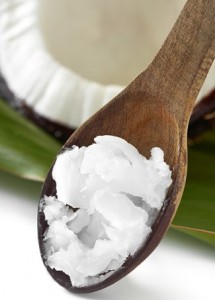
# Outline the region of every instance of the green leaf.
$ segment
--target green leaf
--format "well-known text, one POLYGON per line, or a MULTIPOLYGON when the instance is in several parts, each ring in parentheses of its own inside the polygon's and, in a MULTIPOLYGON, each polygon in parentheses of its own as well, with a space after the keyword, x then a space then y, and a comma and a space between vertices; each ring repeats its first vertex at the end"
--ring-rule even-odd
MULTIPOLYGON (((173 221, 172 228, 183 232, 210 244, 215 246, 215 176, 215 132, 211 131, 204 135, 202 140, 198 143, 189 147, 188 156, 189 154, 188 175, 185 190, 179 209, 173 221)), ((61 144, 57 142, 35 126, 15 112, 6 105, 0 99, 0 169, 24 178, 43 182, 49 169, 61 146, 61 144)))
POLYGON ((172 229, 179 231, 195 238, 204 242, 211 245, 211 246, 215 246, 215 233, 213 232, 205 231, 200 229, 192 228, 188 227, 188 228, 181 226, 175 226, 173 223, 171 226, 172 229))
POLYGON ((57 153, 61 147, 61 145, 30 122, 11 109, 0 99, 0 169, 21 177, 37 181, 43 181, 57 153))
POLYGON ((178 230, 182 231, 211 244, 215 246, 215 135, 213 129, 203 136, 202 140, 196 144, 189 147, 188 156, 188 172, 186 185, 182 200, 176 215, 173 221, 172 227, 178 230))

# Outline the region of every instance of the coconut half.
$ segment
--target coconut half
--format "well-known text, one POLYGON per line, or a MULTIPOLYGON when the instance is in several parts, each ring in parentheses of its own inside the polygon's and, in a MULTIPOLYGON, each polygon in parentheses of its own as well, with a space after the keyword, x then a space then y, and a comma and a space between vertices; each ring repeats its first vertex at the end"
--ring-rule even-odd
POLYGON ((38 0, 2 0, 0 3, 0 64, 1 72, 10 89, 14 92, 17 97, 25 100, 27 105, 34 109, 37 113, 51 120, 65 124, 72 127, 76 127, 114 96, 122 89, 118 86, 112 85, 105 86, 98 83, 86 80, 72 71, 64 67, 56 61, 46 49, 43 40, 38 24, 38 0))
MULTIPOLYGON (((0 82, 0 95, 4 95, 23 106, 29 116, 34 116, 34 121, 42 120, 42 126, 48 127, 54 122, 62 125, 61 129, 76 128, 123 89, 123 85, 111 84, 107 85, 86 79, 65 65, 48 49, 41 23, 39 9, 43 8, 41 0, 0 0, 0 72, 2 78, 0 82)), ((127 41, 116 37, 119 32, 114 21, 115 30, 111 29, 111 35, 116 32, 112 42, 121 44, 122 48, 116 55, 115 63, 120 62, 121 74, 127 73, 131 75, 132 80, 135 71, 129 64, 139 66, 141 70, 145 68, 161 45, 164 38, 178 14, 184 2, 178 5, 177 1, 170 1, 164 0, 159 3, 159 15, 165 15, 164 19, 157 21, 166 23, 162 27, 157 24, 155 3, 151 4, 146 1, 139 1, 135 2, 122 0, 118 1, 110 0, 108 4, 106 19, 99 31, 99 35, 104 37, 95 41, 94 50, 98 49, 97 57, 104 57, 104 51, 109 47, 98 47, 99 43, 105 43, 105 35, 113 20, 123 20, 123 32, 128 35, 127 41), (126 59, 129 63, 123 69, 126 59), (151 11, 153 19, 148 18, 151 11), (144 55, 148 59, 143 62, 144 55), (134 53, 134 48, 139 50, 134 53), (113 9, 114 15, 110 15, 113 9), (166 22, 169 16, 170 22, 166 22)), ((68 27, 76 26, 76 33, 81 30, 92 35, 98 24, 88 24, 89 20, 85 20, 82 15, 86 5, 84 1, 78 2, 74 0, 53 0, 48 2, 51 6, 50 12, 56 13, 60 4, 65 9, 61 11, 62 22, 66 16, 68 27), (80 14, 81 26, 77 26, 79 17, 76 13, 80 14), (67 12, 67 8, 71 9, 71 14, 67 12), (76 17, 70 19, 70 15, 76 17), (65 17, 62 11, 66 12, 65 17)), ((202 89, 201 96, 211 90, 215 84, 215 64, 214 64, 202 89)), ((94 5, 90 12, 92 21, 99 17, 104 10, 104 5, 97 5, 99 1, 92 0, 89 2, 94 5)), ((103 63, 100 67, 100 75, 102 83, 102 71, 105 75, 111 61, 103 58, 103 63)), ((86 48, 85 62, 91 52, 86 48)), ((80 46, 80 54, 84 53, 80 46)), ((76 56, 79 50, 76 46, 76 56)), ((81 64, 81 54, 78 62, 81 64)), ((49 1, 43 0, 43 4, 49 1)), ((75 43, 71 39, 70 44, 75 43)), ((109 45, 113 45, 109 39, 109 45)), ((136 75, 141 71, 137 70, 136 75)), ((84 69, 83 64, 80 69, 84 69)))

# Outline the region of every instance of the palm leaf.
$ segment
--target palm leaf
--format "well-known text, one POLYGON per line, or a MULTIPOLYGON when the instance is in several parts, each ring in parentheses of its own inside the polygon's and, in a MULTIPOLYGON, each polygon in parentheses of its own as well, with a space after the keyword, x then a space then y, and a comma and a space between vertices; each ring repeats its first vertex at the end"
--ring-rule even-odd
MULTIPOLYGON (((189 156, 188 173, 187 182, 181 204, 175 217, 172 224, 172 228, 183 232, 208 243, 215 246, 215 179, 215 132, 212 130, 204 135, 201 141, 194 145, 190 146, 188 152, 189 156)), ((0 100, 0 169, 21 177, 37 181, 43 182, 49 169, 61 146, 61 144, 56 141, 34 125, 8 107, 4 102, 0 100)))
POLYGON ((182 200, 172 225, 176 229, 182 231, 207 242, 215 246, 215 133, 213 129, 205 134, 199 142, 189 147, 188 156, 188 172, 186 185, 182 200))
POLYGON ((0 100, 0 169, 21 177, 37 181, 43 181, 50 166, 61 146, 61 145, 42 131, 7 106, 4 102, 0 100))

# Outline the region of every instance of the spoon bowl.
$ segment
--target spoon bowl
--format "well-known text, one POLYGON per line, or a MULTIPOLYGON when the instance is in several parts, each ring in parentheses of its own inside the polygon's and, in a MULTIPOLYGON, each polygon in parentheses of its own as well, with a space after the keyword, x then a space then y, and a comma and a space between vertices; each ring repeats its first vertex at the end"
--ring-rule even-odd
MULTIPOLYGON (((150 66, 142 73, 124 90, 80 127, 69 139, 63 147, 61 151, 76 145, 80 147, 91 145, 97 135, 114 135, 122 138, 137 148, 140 153, 148 158, 153 147, 160 147, 164 152, 166 161, 172 171, 173 182, 169 190, 163 205, 152 227, 152 232, 145 245, 138 250, 133 257, 128 257, 122 267, 105 280, 97 284, 79 288, 72 285, 68 276, 61 272, 47 267, 48 271, 57 282, 69 290, 75 292, 91 292, 109 286, 129 273, 145 259, 157 246, 170 225, 179 205, 185 184, 187 164, 187 127, 194 103, 215 56, 215 0, 199 1, 189 0, 183 10, 164 44, 150 66)), ((41 199, 45 196, 56 196, 56 188, 51 169, 44 184, 41 199)), ((40 249, 43 258, 44 250, 43 237, 47 227, 43 213, 39 210, 38 219, 38 226, 40 249)))

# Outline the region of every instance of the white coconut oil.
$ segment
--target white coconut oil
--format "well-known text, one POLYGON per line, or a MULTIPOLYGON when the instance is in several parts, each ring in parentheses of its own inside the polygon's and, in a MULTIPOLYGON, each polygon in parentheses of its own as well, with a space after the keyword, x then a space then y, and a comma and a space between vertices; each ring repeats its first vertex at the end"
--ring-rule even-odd
POLYGON ((136 148, 119 137, 111 136, 97 136, 94 143, 88 147, 74 147, 59 155, 53 169, 52 176, 56 183, 57 197, 44 197, 42 207, 48 227, 44 237, 44 241, 46 248, 46 262, 49 267, 63 272, 69 276, 72 284, 78 287, 88 286, 102 281, 122 266, 128 256, 132 256, 144 244, 151 232, 151 227, 163 204, 168 189, 172 182, 169 166, 164 161, 164 152, 159 148, 152 148, 151 153, 151 158, 148 160, 138 152, 136 148))

